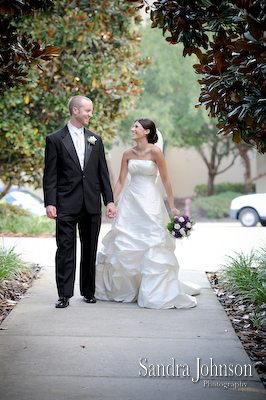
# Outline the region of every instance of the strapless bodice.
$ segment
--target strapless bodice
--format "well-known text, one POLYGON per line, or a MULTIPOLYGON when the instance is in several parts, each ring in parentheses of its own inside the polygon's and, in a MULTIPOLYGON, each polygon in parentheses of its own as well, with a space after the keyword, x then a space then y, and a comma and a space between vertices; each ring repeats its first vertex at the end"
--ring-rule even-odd
POLYGON ((158 173, 158 169, 156 163, 151 160, 140 160, 130 159, 128 163, 128 171, 131 176, 131 180, 135 180, 139 178, 146 178, 149 180, 155 181, 156 178, 158 173))

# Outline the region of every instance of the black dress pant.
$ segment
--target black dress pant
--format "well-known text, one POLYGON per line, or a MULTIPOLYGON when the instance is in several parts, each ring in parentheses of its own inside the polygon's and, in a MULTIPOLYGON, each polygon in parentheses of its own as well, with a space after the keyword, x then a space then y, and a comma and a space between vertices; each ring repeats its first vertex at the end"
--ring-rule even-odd
POLYGON ((56 262, 56 280, 59 297, 72 297, 74 293, 74 288, 76 268, 76 255, 77 227, 78 227, 81 246, 80 275, 80 289, 81 295, 87 297, 95 294, 95 265, 98 239, 101 222, 101 214, 88 214, 84 205, 78 215, 66 215, 56 220, 56 239, 57 243, 56 262))

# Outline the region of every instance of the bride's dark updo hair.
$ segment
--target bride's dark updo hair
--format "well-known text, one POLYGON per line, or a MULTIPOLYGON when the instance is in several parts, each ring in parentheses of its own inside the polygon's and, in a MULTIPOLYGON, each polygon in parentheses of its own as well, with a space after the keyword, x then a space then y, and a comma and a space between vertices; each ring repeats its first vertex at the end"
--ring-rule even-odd
POLYGON ((156 132, 156 126, 154 122, 148 118, 140 118, 135 121, 135 122, 138 121, 142 126, 145 130, 148 129, 150 130, 149 134, 147 136, 148 143, 150 143, 155 144, 158 140, 158 136, 156 132))

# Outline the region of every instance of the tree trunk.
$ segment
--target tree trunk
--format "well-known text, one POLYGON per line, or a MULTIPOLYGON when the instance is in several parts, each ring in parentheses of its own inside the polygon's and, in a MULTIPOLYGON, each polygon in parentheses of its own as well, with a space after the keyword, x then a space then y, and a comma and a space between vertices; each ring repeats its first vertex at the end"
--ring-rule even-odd
MULTIPOLYGON (((237 152, 236 156, 232 150, 232 160, 226 167, 221 170, 218 170, 220 166, 222 159, 228 156, 228 151, 227 147, 223 153, 218 151, 218 138, 212 143, 210 150, 210 162, 204 152, 203 147, 196 148, 203 160, 207 167, 208 171, 207 195, 208 196, 214 195, 214 181, 216 176, 226 171, 231 168, 234 163, 238 154, 237 152)), ((234 148, 236 152, 236 147, 234 143, 234 148)))
POLYGON ((209 196, 213 195, 214 191, 214 181, 216 174, 210 173, 212 172, 209 172, 208 177, 207 192, 207 196, 209 196))
POLYGON ((252 193, 252 186, 251 171, 250 160, 248 154, 248 150, 244 148, 244 146, 240 143, 237 144, 237 145, 239 152, 240 155, 244 162, 245 166, 245 172, 244 176, 245 182, 245 194, 252 193))
POLYGON ((12 185, 13 184, 9 182, 5 188, 0 195, 0 199, 1 199, 7 194, 10 189, 12 185))

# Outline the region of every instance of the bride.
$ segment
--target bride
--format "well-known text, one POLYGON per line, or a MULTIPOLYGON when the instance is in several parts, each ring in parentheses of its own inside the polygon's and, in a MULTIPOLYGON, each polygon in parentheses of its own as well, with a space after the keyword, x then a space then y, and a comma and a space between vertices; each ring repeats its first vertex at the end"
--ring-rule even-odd
POLYGON ((179 265, 174 253, 175 249, 175 240, 166 228, 169 218, 163 199, 156 184, 158 169, 167 195, 173 217, 180 214, 179 210, 175 208, 171 184, 168 175, 164 156, 160 148, 154 145, 158 139, 154 122, 147 118, 141 118, 136 120, 132 129, 132 139, 136 142, 135 146, 126 150, 123 155, 121 165, 120 175, 114 189, 114 201, 117 200, 125 184, 129 171, 131 179, 124 192, 117 208, 117 215, 113 222, 111 229, 102 240, 103 247, 98 251, 96 270, 96 291, 95 295, 97 299, 124 302, 137 302, 140 307, 160 309, 175 308, 189 308, 197 305, 196 299, 192 295, 199 294, 201 288, 197 285, 186 285, 178 280, 179 265))

